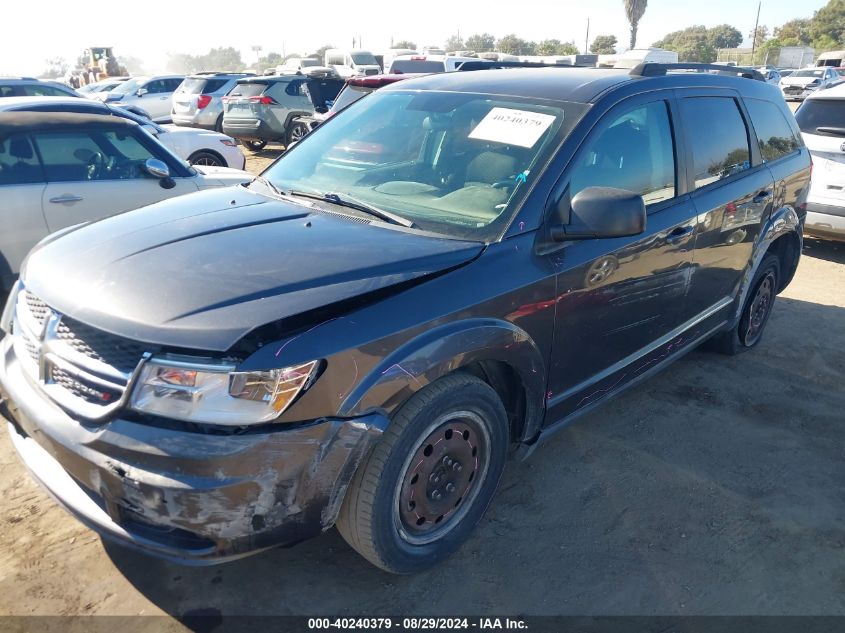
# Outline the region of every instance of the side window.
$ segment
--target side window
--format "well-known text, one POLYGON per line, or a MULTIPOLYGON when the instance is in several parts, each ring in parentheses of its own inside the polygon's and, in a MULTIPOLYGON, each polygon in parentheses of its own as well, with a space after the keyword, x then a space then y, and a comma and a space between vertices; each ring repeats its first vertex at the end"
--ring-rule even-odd
POLYGON ((164 84, 165 88, 162 92, 174 92, 179 86, 182 82, 182 79, 175 78, 171 79, 164 80, 164 84))
POLYGON ((778 106, 770 102, 756 99, 746 99, 745 103, 758 139, 758 143, 764 162, 775 160, 799 149, 800 144, 788 122, 778 106))
POLYGON ((750 168, 750 154, 748 132, 740 111, 735 100, 728 97, 689 97, 681 100, 681 110, 689 135, 690 146, 693 156, 695 189, 702 187, 750 168))
POLYGON ((155 80, 148 83, 144 86, 147 90, 149 94, 156 94, 166 92, 166 86, 164 80, 155 80))
POLYGON ((22 86, 22 92, 27 96, 50 96, 61 97, 70 96, 65 92, 55 87, 43 85, 32 84, 22 86))
POLYGON ((614 118, 611 124, 590 141, 573 172, 570 181, 570 193, 572 197, 587 187, 603 186, 630 190, 642 195, 647 206, 675 197, 675 161, 673 137, 666 103, 662 100, 640 106, 614 118))
POLYGON ((305 84, 305 80, 296 80, 288 83, 285 89, 286 94, 293 96, 305 96, 304 88, 305 84))
POLYGON ((7 86, 0 86, 0 97, 7 97, 16 96, 15 87, 6 85, 7 86))
POLYGON ((65 132, 46 132, 34 134, 34 139, 42 158, 48 182, 70 182, 132 179, 149 177, 142 166, 148 158, 157 158, 130 132, 119 130, 97 131, 74 130, 65 132))
POLYGON ((16 134, 0 140, 0 185, 23 184, 45 182, 42 169, 29 137, 22 134, 16 134))

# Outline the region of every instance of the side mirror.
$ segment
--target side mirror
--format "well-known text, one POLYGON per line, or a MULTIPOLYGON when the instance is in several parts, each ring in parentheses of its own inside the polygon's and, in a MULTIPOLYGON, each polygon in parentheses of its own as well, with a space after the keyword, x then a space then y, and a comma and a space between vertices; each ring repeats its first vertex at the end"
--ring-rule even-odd
POLYGON ((136 91, 136 95, 139 97, 141 97, 148 93, 148 90, 145 88, 140 88, 136 91))
POLYGON ((587 187, 572 198, 570 215, 568 224, 553 226, 551 230, 551 237, 556 241, 636 236, 644 232, 646 225, 646 216, 645 203, 642 196, 627 190, 608 187, 587 187))
POLYGON ((148 174, 159 180, 162 188, 169 189, 173 188, 175 184, 174 180, 170 177, 169 169, 166 163, 158 159, 150 158, 145 161, 144 167, 148 174))

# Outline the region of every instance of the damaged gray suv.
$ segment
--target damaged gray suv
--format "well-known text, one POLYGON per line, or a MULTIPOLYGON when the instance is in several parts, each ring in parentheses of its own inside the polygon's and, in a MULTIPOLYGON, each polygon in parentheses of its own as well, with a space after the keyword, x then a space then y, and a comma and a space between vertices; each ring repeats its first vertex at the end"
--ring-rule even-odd
POLYGON ((105 537, 159 556, 195 563, 213 563, 313 537, 335 525, 355 550, 379 567, 397 573, 416 572, 443 559, 467 538, 492 500, 508 456, 524 457, 552 433, 706 341, 730 355, 758 346, 776 298, 792 279, 800 256, 810 170, 809 154, 779 92, 752 72, 716 67, 722 74, 672 72, 678 67, 649 64, 630 71, 568 68, 493 70, 425 76, 383 87, 322 124, 249 185, 189 195, 53 234, 29 254, 0 321, 0 408, 17 451, 31 473, 72 514, 105 537))

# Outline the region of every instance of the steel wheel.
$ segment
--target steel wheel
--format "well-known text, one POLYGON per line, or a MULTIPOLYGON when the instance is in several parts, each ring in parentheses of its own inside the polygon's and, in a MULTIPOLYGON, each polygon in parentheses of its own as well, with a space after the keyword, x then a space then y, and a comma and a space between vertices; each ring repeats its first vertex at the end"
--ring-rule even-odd
POLYGON ((482 421, 475 412, 461 411, 443 417, 433 423, 431 429, 405 464, 404 473, 396 492, 395 513, 394 519, 401 538, 411 544, 425 544, 441 538, 458 524, 473 502, 487 471, 490 457, 489 436, 482 421))
POLYGON ((763 278, 759 284, 749 307, 748 321, 744 335, 744 341, 745 345, 750 346, 754 344, 761 335, 765 324, 772 307, 775 294, 775 288, 776 280, 773 272, 768 272, 763 278))

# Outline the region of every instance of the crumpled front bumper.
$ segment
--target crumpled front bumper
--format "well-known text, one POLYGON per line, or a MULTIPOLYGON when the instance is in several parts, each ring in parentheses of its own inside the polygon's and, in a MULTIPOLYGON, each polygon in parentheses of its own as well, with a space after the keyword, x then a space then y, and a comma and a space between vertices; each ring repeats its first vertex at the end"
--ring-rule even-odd
POLYGON ((99 425, 83 425, 47 399, 21 370, 7 337, 0 341, 0 415, 5 416, 14 446, 31 474, 76 518, 105 537, 158 556, 191 564, 210 564, 243 556, 275 545, 289 545, 317 535, 333 525, 352 475, 387 426, 387 418, 376 413, 350 420, 327 419, 289 429, 282 425, 270 431, 239 434, 205 434, 165 425, 155 426, 119 417, 99 425))

